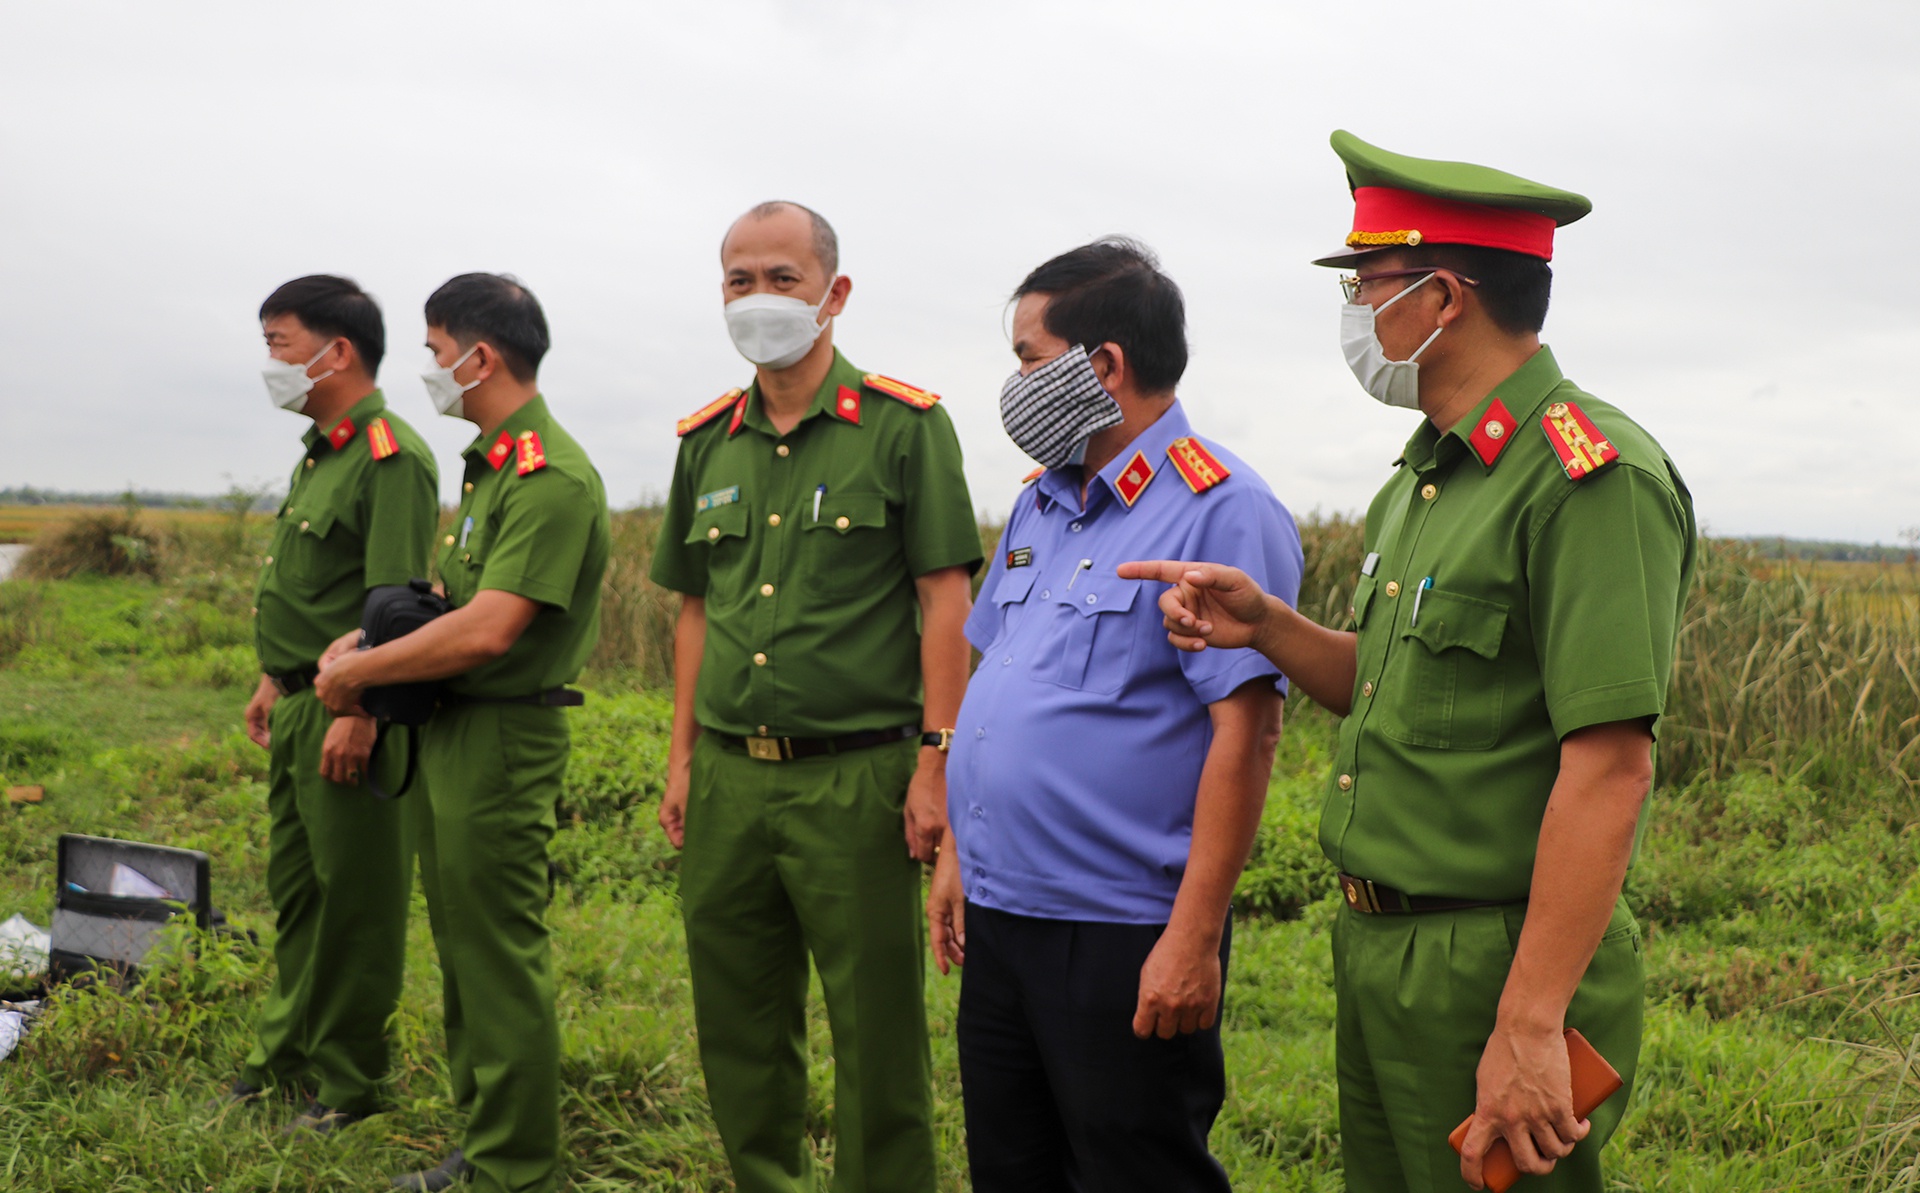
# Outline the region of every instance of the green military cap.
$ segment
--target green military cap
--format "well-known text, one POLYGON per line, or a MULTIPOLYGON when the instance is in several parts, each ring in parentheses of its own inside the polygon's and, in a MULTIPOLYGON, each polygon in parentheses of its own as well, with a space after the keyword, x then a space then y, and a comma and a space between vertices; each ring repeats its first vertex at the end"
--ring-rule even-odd
POLYGON ((1554 228, 1582 218, 1591 211, 1591 202, 1583 196, 1491 168, 1467 163, 1417 158, 1380 149, 1343 130, 1333 132, 1330 145, 1344 162, 1355 203, 1354 223, 1343 251, 1314 260, 1314 265, 1346 266, 1368 251, 1425 244, 1457 244, 1502 249, 1551 260, 1554 228))

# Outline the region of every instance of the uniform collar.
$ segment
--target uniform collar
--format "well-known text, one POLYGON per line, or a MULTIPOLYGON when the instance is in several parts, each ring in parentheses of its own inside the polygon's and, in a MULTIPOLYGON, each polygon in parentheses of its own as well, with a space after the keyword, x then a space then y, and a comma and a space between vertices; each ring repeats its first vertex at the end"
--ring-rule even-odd
POLYGON ((303 435, 303 441, 310 453, 323 443, 336 450, 343 447, 375 417, 385 410, 386 404, 382 391, 376 387, 351 407, 342 417, 323 429, 316 423, 311 425, 303 435))
POLYGON ((539 432, 546 429, 551 420, 543 395, 537 393, 530 400, 516 410, 493 432, 480 434, 462 451, 463 456, 471 458, 484 458, 503 435, 510 441, 517 440, 521 433, 528 430, 539 432))
MULTIPOLYGON (((1119 480, 1140 455, 1155 478, 1167 464, 1167 452, 1174 441, 1192 433, 1181 403, 1176 399, 1158 419, 1139 434, 1097 473, 1088 487, 1088 507, 1093 506, 1095 491, 1103 486, 1121 510, 1130 512, 1139 501, 1137 494, 1134 506, 1119 498, 1119 480)), ((1035 482, 1042 511, 1054 504, 1061 504, 1070 509, 1079 509, 1081 466, 1068 465, 1048 470, 1035 482)))
POLYGON ((1451 460, 1464 448, 1466 454, 1480 463, 1484 471, 1490 472, 1504 456, 1516 433, 1531 419, 1564 377, 1549 347, 1542 345, 1528 360, 1495 387, 1471 412, 1443 436, 1428 419, 1422 421, 1395 464, 1405 463, 1420 471, 1451 460))
MULTIPOLYGON (((836 346, 831 367, 801 419, 801 423, 823 415, 856 426, 861 424, 864 401, 862 372, 852 366, 836 346), (849 408, 845 403, 848 396, 854 403, 849 408)), ((774 438, 781 437, 764 412, 762 395, 757 378, 748 388, 743 425, 774 438)))

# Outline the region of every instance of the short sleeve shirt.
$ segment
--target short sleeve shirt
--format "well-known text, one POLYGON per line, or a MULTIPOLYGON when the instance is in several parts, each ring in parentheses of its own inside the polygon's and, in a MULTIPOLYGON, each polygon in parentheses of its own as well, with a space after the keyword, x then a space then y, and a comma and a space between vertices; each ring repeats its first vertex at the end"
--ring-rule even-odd
POLYGON ((1322 848, 1340 870, 1418 895, 1497 900, 1526 897, 1545 806, 1559 772, 1560 739, 1577 728, 1643 718, 1657 730, 1669 690, 1680 613, 1695 560, 1696 534, 1690 495, 1675 466, 1653 438, 1615 408, 1575 388, 1544 347, 1446 435, 1424 422, 1367 515, 1365 565, 1356 585, 1352 615, 1358 638, 1358 669, 1351 713, 1343 723, 1319 829, 1322 848), (1619 458, 1571 480, 1541 421, 1557 403, 1572 403, 1592 421, 1619 458))
POLYGON ((306 451, 293 472, 258 579, 255 603, 255 647, 262 671, 277 674, 313 666, 331 643, 360 624, 368 589, 427 576, 438 506, 437 471, 430 448, 407 423, 387 411, 383 395, 375 389, 327 428, 312 427, 304 437, 306 451))
POLYGON ((918 724, 922 701, 916 577, 947 567, 977 568, 983 557, 956 436, 944 410, 930 401, 904 401, 838 355, 805 417, 783 437, 767 420, 756 385, 683 436, 650 576, 661 586, 705 600, 706 640, 694 702, 697 721, 707 728, 737 735, 830 736, 918 724))
POLYGON ((464 450, 463 497, 455 521, 440 543, 439 568, 450 602, 463 607, 481 590, 506 590, 541 606, 529 626, 504 656, 447 681, 447 689, 457 695, 494 698, 533 695, 574 681, 598 638, 601 586, 609 556, 609 516, 602 480, 582 448, 551 416, 543 396, 536 396, 490 434, 483 434, 464 450))
POLYGON ((1252 468, 1209 439, 1197 441, 1225 468, 1226 479, 1196 493, 1171 461, 1170 449, 1193 433, 1177 403, 1091 479, 1082 506, 1079 467, 1043 473, 1017 500, 966 631, 982 655, 959 714, 947 772, 949 806, 968 900, 1008 913, 1045 918, 1147 924, 1166 923, 1185 872, 1200 777, 1212 738, 1210 706, 1252 682, 1284 692, 1285 682, 1271 662, 1252 650, 1176 651, 1168 644, 1157 599, 1164 586, 1118 578, 1115 567, 1128 560, 1163 558, 1214 561, 1242 568, 1271 593, 1294 602, 1302 573, 1302 552, 1294 520, 1252 468))

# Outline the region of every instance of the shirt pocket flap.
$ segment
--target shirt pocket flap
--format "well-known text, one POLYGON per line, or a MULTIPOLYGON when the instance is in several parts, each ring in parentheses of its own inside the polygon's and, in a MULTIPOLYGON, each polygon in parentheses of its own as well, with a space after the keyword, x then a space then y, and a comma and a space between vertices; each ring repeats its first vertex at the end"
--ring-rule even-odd
POLYGON ((1377 584, 1375 577, 1363 575, 1357 581, 1350 605, 1349 614, 1355 629, 1365 627, 1369 608, 1373 600, 1377 584))
POLYGON ((1080 572, 1078 580, 1053 592, 1054 602, 1070 605, 1083 615, 1089 617, 1103 613, 1124 613, 1131 609, 1144 581, 1124 579, 1111 575, 1102 577, 1090 572, 1080 572))
POLYGON ((304 535, 322 539, 326 538, 335 524, 336 514, 332 509, 322 509, 311 513, 303 513, 300 520, 296 525, 297 531, 304 535))
POLYGON ((1006 570, 994 589, 991 598, 997 604, 1003 605, 1023 601, 1027 598, 1034 583, 1034 573, 1031 567, 1006 570))
POLYGON ((703 542, 714 542, 731 537, 742 537, 746 535, 749 522, 749 509, 745 502, 735 502, 696 513, 685 540, 687 544, 703 542))
POLYGON ((837 495, 830 493, 822 499, 817 518, 806 525, 807 530, 832 530, 843 535, 858 529, 884 527, 887 523, 887 507, 883 494, 855 492, 837 495))
POLYGON ((1419 640, 1435 655, 1450 648, 1463 648, 1490 660, 1498 658, 1508 617, 1507 606, 1471 597, 1431 589, 1418 594, 1417 617, 1404 633, 1419 640))

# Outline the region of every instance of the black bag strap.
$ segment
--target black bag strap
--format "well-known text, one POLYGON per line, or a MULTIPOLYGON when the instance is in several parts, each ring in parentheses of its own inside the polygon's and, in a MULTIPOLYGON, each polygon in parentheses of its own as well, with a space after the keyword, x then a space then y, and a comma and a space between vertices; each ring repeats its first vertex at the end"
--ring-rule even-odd
POLYGON ((402 781, 391 794, 382 788, 375 777, 374 760, 379 757, 381 749, 394 722, 382 720, 378 723, 376 739, 368 761, 367 787, 376 798, 386 800, 399 798, 409 789, 415 776, 419 746, 417 726, 405 725, 407 741, 406 759, 402 781))

